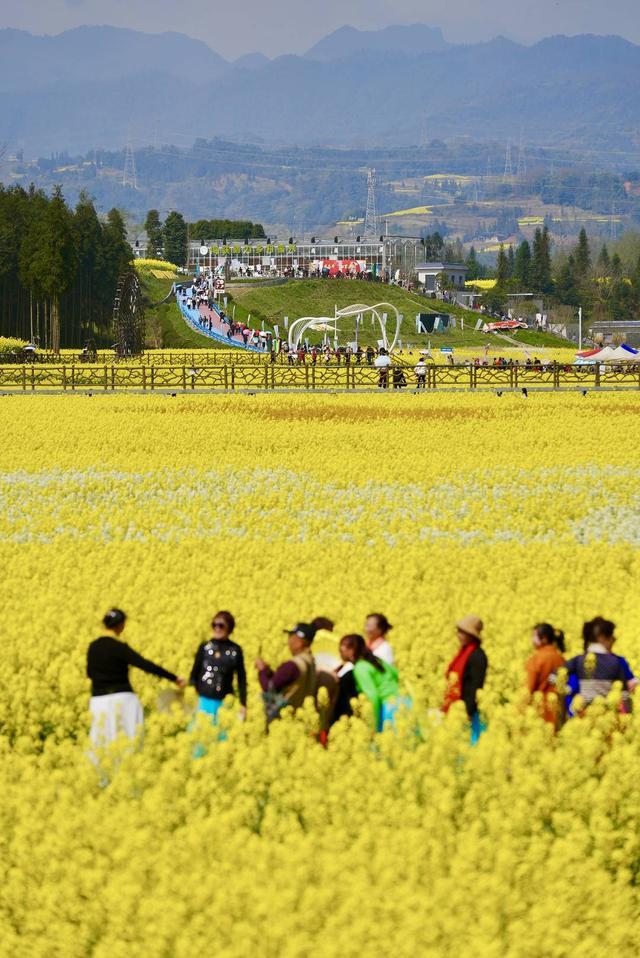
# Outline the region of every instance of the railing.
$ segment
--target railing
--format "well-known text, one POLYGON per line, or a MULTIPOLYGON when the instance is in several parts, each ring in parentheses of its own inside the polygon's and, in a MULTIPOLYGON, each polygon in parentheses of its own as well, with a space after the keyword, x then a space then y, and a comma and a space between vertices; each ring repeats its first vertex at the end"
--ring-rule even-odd
MULTIPOLYGON (((418 384, 412 369, 395 366, 382 378, 379 370, 369 366, 304 365, 248 364, 223 363, 190 365, 183 363, 174 365, 113 364, 97 365, 43 365, 0 366, 0 393, 150 391, 177 392, 198 391, 343 390, 378 391, 417 390, 418 384)), ((422 390, 482 391, 561 390, 640 390, 640 364, 623 368, 592 366, 567 367, 552 365, 539 368, 510 366, 490 367, 468 365, 464 366, 427 366, 422 390)))
MULTIPOLYGON (((229 365, 262 365, 273 362, 278 365, 298 365, 297 358, 290 364, 286 353, 277 353, 274 361, 268 350, 237 350, 229 347, 226 338, 219 348, 175 351, 159 350, 150 350, 138 356, 121 359, 115 356, 113 350, 99 350, 94 359, 90 360, 82 356, 79 351, 63 351, 59 354, 47 353, 39 353, 31 360, 26 361, 22 358, 3 359, 0 364, 14 365, 60 365, 102 366, 107 365, 164 365, 173 366, 188 364, 192 366, 229 365)), ((317 367, 328 365, 334 366, 347 364, 343 355, 339 364, 334 354, 327 365, 323 353, 318 352, 317 367)), ((355 357, 351 357, 350 364, 355 366, 368 364, 364 354, 358 364, 355 357)), ((307 354, 306 364, 312 364, 311 354, 307 354)), ((407 364, 416 365, 417 355, 412 358, 412 364, 407 360, 407 364)), ((402 356, 395 361, 402 363, 402 356)))

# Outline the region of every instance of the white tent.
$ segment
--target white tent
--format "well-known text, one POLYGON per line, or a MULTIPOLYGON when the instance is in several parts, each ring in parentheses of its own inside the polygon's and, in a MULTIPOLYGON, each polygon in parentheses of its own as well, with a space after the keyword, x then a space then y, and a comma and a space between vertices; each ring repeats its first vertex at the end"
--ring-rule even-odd
POLYGON ((622 344, 613 350, 615 357, 615 361, 640 362, 640 352, 626 344, 622 344))
POLYGON ((640 352, 627 345, 621 345, 617 347, 606 346, 598 351, 577 356, 576 364, 612 363, 623 362, 631 362, 640 363, 640 352))

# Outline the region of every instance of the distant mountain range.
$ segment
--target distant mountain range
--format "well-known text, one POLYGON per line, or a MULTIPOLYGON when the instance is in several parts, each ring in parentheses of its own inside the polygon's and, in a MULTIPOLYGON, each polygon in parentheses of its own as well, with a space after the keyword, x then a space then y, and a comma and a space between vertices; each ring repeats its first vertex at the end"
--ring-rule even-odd
POLYGON ((54 36, 35 36, 18 30, 0 30, 0 142, 33 158, 56 150, 74 152, 148 143, 185 145, 197 137, 222 136, 252 143, 351 146, 404 146, 435 138, 467 137, 512 140, 572 148, 632 168, 640 167, 640 47, 616 37, 553 37, 528 47, 500 38, 487 43, 464 45, 447 44, 439 29, 418 25, 368 32, 345 27, 331 34, 302 56, 283 56, 271 61, 257 53, 230 63, 202 42, 176 33, 152 35, 109 27, 83 27, 54 36))

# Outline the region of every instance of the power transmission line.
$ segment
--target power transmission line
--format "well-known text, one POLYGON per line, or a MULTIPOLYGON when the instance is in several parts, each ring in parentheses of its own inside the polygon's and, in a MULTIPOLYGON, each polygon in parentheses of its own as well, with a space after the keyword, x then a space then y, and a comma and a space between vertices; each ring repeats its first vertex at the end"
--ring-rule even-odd
POLYGON ((427 124, 426 111, 423 111, 422 118, 421 134, 419 143, 419 147, 423 149, 428 146, 427 133, 427 124))
POLYGON ((364 236, 367 238, 378 236, 378 220, 376 204, 375 187, 375 170, 369 170, 367 179, 368 185, 367 205, 366 210, 364 230, 364 236))
POLYGON ((513 167, 512 163, 511 142, 507 141, 506 151, 505 158, 505 164, 503 178, 505 183, 509 178, 513 177, 513 167))
POLYGON ((124 187, 130 187, 137 191, 138 188, 135 161, 135 157, 131 143, 130 139, 126 145, 123 174, 122 185, 124 187))
POLYGON ((527 172, 527 166, 526 153, 524 145, 523 136, 521 131, 518 151, 517 166, 517 172, 516 174, 518 178, 522 178, 526 176, 527 172))
POLYGON ((611 206, 610 225, 610 231, 611 239, 615 241, 617 237, 617 223, 615 219, 615 201, 612 200, 611 206))

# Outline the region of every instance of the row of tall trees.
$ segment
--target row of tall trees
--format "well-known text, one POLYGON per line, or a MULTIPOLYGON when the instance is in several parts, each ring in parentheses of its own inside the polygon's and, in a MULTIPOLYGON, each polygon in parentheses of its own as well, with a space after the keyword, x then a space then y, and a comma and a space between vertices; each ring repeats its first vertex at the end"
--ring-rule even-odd
POLYGON ((187 262, 188 226, 181 213, 174 211, 170 212, 163 223, 157 210, 153 209, 148 211, 145 221, 144 226, 148 241, 147 255, 152 258, 162 258, 178 266, 185 266, 187 262))
POLYGON ((548 229, 537 229, 532 245, 526 239, 516 247, 500 248, 495 271, 496 287, 484 296, 487 304, 492 306, 503 305, 509 292, 530 292, 544 295, 550 304, 568 306, 576 309, 581 306, 587 315, 593 318, 620 320, 639 317, 640 313, 640 234, 630 234, 616 245, 611 253, 605 244, 595 256, 584 227, 571 251, 560 250, 553 257, 548 229))
POLYGON ((111 210, 104 221, 100 219, 90 198, 82 194, 74 211, 66 203, 59 187, 50 196, 32 187, 28 191, 20 187, 4 188, 0 185, 0 335, 33 341, 45 348, 57 351, 62 347, 76 347, 93 338, 97 344, 105 344, 110 337, 114 298, 119 276, 131 265, 132 253, 122 215, 115 209, 111 210))
POLYGON ((542 229, 536 229, 532 245, 525 239, 515 248, 510 245, 507 251, 501 246, 498 255, 496 267, 496 283, 498 289, 507 291, 530 292, 550 294, 554 287, 552 271, 551 242, 549 232, 546 226, 542 229))
POLYGON ((178 266, 186 266, 188 252, 187 248, 189 236, 197 240, 207 241, 212 239, 235 238, 257 239, 266 237, 262 225, 248 221, 235 221, 223 219, 200 220, 192 224, 187 224, 182 214, 176 211, 170 212, 163 223, 157 209, 148 210, 144 225, 148 241, 148 255, 153 258, 161 257, 178 266))
POLYGON ((597 256, 593 255, 584 229, 575 248, 567 254, 559 255, 555 262, 555 295, 558 302, 574 307, 582 306, 587 315, 595 319, 622 320, 640 317, 640 237, 630 238, 628 254, 623 258, 615 246, 611 254, 606 244, 601 247, 597 256))

